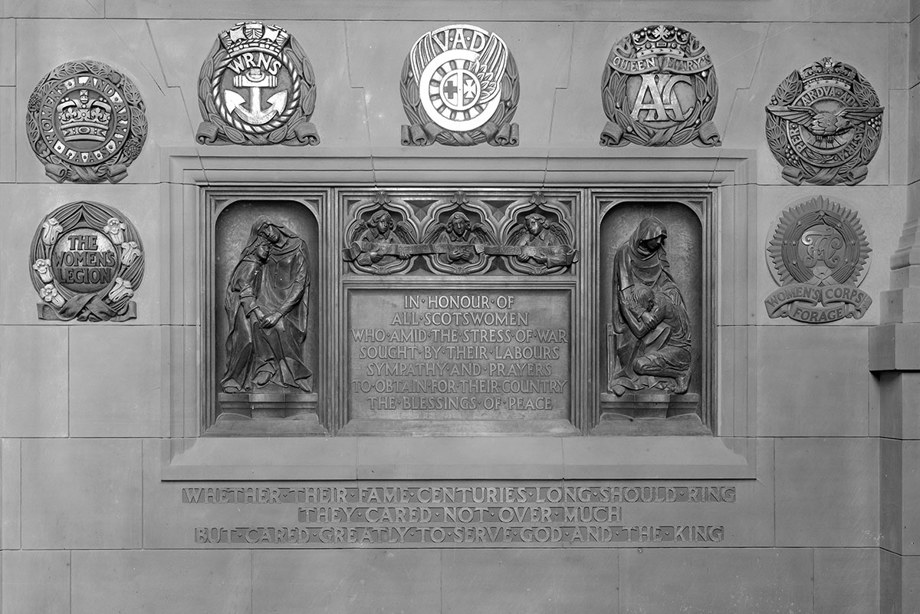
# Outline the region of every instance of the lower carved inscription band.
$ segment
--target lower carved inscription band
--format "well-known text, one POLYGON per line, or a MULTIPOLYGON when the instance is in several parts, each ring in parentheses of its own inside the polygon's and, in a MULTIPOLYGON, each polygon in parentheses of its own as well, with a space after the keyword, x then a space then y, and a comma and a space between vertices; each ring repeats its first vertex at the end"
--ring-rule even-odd
POLYGON ((724 524, 739 503, 739 487, 730 483, 653 483, 598 482, 569 485, 553 481, 517 482, 512 486, 491 482, 406 484, 377 482, 372 485, 346 484, 342 485, 294 484, 280 488, 245 484, 222 487, 183 487, 176 493, 186 513, 181 514, 188 541, 202 547, 488 547, 538 547, 550 545, 578 547, 627 547, 636 545, 691 546, 718 545, 733 538, 732 529, 724 524))

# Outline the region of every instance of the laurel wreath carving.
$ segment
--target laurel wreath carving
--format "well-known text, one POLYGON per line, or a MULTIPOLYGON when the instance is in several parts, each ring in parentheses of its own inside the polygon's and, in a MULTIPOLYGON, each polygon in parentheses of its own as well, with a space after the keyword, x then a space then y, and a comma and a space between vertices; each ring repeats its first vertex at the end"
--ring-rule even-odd
POLYGON ((634 120, 621 103, 626 100, 627 82, 631 75, 614 70, 608 61, 602 79, 602 103, 608 119, 618 125, 624 131, 619 142, 601 141, 605 144, 616 146, 624 146, 630 143, 645 146, 679 146, 691 143, 704 146, 718 145, 720 142, 717 135, 713 138, 701 139, 700 127, 711 120, 714 115, 718 99, 718 87, 714 67, 707 68, 705 77, 700 74, 691 75, 697 103, 684 121, 665 129, 658 129, 634 120))
POLYGON ((400 81, 400 93, 404 109, 409 120, 408 131, 411 133, 409 139, 404 139, 403 145, 428 145, 435 142, 450 146, 471 146, 487 142, 493 145, 506 146, 514 146, 518 145, 517 126, 510 123, 517 109, 520 93, 519 73, 512 55, 509 50, 505 72, 501 80, 501 101, 492 118, 482 126, 472 130, 460 132, 446 130, 434 124, 422 106, 417 78, 413 73, 409 56, 405 58, 400 81))
POLYGON ((26 130, 30 144, 37 157, 45 164, 46 173, 58 182, 69 181, 77 183, 96 183, 106 180, 117 182, 125 176, 127 168, 140 154, 148 133, 148 124, 145 113, 145 105, 139 91, 133 81, 107 64, 93 60, 79 60, 65 63, 53 69, 35 87, 27 105, 26 130), (109 82, 121 92, 128 108, 131 124, 125 141, 115 155, 97 165, 77 165, 58 156, 44 141, 39 123, 39 115, 42 102, 51 92, 59 81, 87 73, 109 82))
POLYGON ((283 112, 265 124, 256 126, 240 121, 218 102, 222 91, 220 86, 224 71, 231 62, 232 57, 218 39, 202 65, 199 76, 198 88, 199 108, 203 119, 213 126, 199 128, 197 140, 203 144, 211 144, 224 140, 234 144, 268 145, 272 144, 315 145, 319 143, 319 137, 309 120, 314 112, 316 100, 315 76, 310 62, 300 45, 293 36, 288 39, 288 48, 283 50, 279 57, 291 75, 293 86, 283 112))

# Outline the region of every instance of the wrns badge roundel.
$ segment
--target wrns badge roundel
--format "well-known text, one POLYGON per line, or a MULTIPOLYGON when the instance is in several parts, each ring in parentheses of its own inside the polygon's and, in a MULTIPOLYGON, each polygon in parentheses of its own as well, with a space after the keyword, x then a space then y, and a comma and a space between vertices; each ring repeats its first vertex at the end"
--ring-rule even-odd
POLYGON ((783 167, 783 178, 796 185, 806 182, 820 185, 857 184, 867 176, 867 166, 879 148, 883 108, 873 87, 850 65, 824 58, 790 74, 778 87, 766 108, 767 114, 765 130, 768 143, 774 156, 783 167))
POLYGON ((315 80, 311 64, 297 41, 283 29, 256 22, 247 22, 221 33, 202 67, 199 77, 199 106, 203 119, 195 139, 201 144, 288 145, 317 145, 320 137, 315 127, 309 120, 314 110, 316 97, 315 80))
POLYGON ((410 125, 402 126, 402 145, 429 145, 436 142, 446 145, 474 145, 485 142, 493 145, 513 146, 518 144, 518 125, 510 123, 516 109, 519 95, 519 79, 513 57, 501 38, 478 27, 467 25, 451 25, 426 33, 416 41, 404 63, 401 81, 401 97, 410 125))
POLYGON ((127 168, 139 155, 146 139, 148 128, 143 101, 137 88, 129 78, 104 63, 90 60, 66 62, 51 71, 39 82, 29 99, 26 122, 27 135, 34 152, 44 164, 46 175, 58 182, 96 183, 106 180, 115 183, 127 176, 127 168))
POLYGON ((626 36, 614 45, 609 55, 602 79, 602 102, 608 121, 600 136, 600 144, 607 146, 624 146, 630 143, 647 146, 678 146, 690 143, 699 146, 717 146, 722 143, 713 121, 718 97, 718 87, 712 60, 703 45, 690 32, 671 25, 649 25, 626 36))

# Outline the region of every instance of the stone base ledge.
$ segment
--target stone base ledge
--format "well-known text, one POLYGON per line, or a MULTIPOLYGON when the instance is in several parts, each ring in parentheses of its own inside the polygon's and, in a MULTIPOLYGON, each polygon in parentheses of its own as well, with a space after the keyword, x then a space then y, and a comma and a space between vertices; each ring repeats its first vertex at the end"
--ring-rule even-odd
POLYGON ((163 440, 163 460, 160 479, 164 481, 278 480, 324 480, 509 479, 756 479, 756 438, 738 438, 663 436, 573 437, 371 437, 339 437, 302 438, 282 437, 248 437, 163 440))

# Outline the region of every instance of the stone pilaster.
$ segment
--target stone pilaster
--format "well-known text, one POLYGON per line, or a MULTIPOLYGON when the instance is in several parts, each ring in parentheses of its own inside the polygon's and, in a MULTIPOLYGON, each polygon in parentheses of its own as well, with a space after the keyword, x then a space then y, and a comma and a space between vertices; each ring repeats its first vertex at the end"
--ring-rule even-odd
POLYGON ((890 289, 880 294, 880 324, 869 331, 869 367, 877 379, 879 395, 879 434, 881 438, 880 465, 880 611, 897 613, 920 611, 920 595, 913 585, 920 564, 920 474, 916 470, 920 460, 920 144, 920 62, 915 51, 920 44, 917 2, 912 2, 910 36, 911 56, 909 91, 909 163, 906 219, 897 249, 891 259, 890 289))

